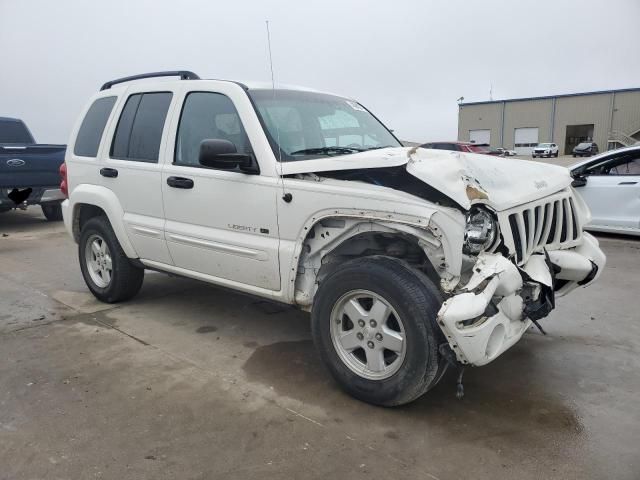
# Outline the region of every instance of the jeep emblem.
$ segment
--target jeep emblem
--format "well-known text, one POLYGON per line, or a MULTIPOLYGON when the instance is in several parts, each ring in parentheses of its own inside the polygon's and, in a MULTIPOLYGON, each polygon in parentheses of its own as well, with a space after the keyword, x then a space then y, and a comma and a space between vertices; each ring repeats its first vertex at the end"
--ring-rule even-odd
POLYGON ((543 181, 534 181, 534 184, 537 189, 545 188, 549 186, 548 185, 546 181, 542 180, 543 181))
POLYGON ((12 159, 10 159, 6 161, 7 166, 12 167, 17 167, 25 165, 26 162, 24 160, 16 158, 12 159))

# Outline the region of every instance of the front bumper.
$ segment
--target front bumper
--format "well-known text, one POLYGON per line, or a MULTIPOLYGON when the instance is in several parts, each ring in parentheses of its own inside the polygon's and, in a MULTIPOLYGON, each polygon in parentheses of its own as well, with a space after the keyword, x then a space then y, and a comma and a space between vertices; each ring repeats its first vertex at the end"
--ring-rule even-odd
POLYGON ((473 268, 473 274, 466 284, 456 290, 455 294, 445 301, 438 314, 438 322, 459 362, 479 366, 489 363, 517 342, 532 322, 547 315, 555 305, 555 297, 564 295, 581 285, 586 286, 598 278, 605 264, 606 259, 595 238, 584 232, 581 244, 571 249, 551 251, 532 255, 525 264, 519 267, 500 254, 480 253, 473 268))

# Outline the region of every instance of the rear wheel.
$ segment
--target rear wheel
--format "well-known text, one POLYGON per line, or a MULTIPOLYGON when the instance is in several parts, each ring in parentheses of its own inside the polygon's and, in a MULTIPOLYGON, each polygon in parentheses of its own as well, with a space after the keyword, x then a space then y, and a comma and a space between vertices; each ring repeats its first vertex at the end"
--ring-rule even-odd
POLYGON ((129 299, 136 295, 142 286, 144 275, 144 269, 134 266, 126 256, 119 243, 107 218, 102 216, 89 219, 82 228, 79 244, 79 259, 82 273, 86 284, 95 297, 106 303, 113 303, 129 299))
POLYGON ((63 219, 62 214, 61 206, 58 202, 58 204, 42 204, 41 207, 43 213, 45 217, 48 221, 60 221, 63 219))
POLYGON ((323 279, 316 296, 312 312, 312 328, 314 340, 323 361, 342 388, 358 399, 377 405, 390 406, 405 404, 419 397, 436 384, 447 366, 438 353, 438 345, 444 340, 435 320, 442 301, 438 291, 428 278, 399 260, 386 257, 366 257, 349 261, 323 279))

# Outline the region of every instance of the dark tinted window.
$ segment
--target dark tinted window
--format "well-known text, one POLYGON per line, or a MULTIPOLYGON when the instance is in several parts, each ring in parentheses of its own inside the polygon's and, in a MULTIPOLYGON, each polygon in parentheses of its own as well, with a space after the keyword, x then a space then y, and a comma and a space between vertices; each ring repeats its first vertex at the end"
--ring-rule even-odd
POLYGON ((111 149, 111 156, 115 158, 147 162, 157 162, 164 124, 171 100, 173 94, 166 92, 137 94, 129 97, 122 112, 114 137, 111 149))
POLYGON ((25 125, 22 121, 13 119, 0 119, 0 144, 4 143, 7 144, 29 144, 34 143, 33 138, 25 125))
POLYGON ((457 150, 456 147, 456 145, 449 143, 435 143, 432 148, 436 149, 451 150, 457 150))
POLYGON ((114 136, 111 148, 111 157, 116 158, 127 158, 129 149, 129 142, 131 130, 142 94, 137 94, 129 97, 121 113, 120 117, 114 136))
POLYGON ((201 142, 206 139, 222 139, 227 140, 234 144, 238 153, 248 153, 252 152, 247 136, 237 112, 231 100, 223 94, 203 92, 192 92, 186 97, 182 111, 177 136, 174 163, 185 165, 199 165, 199 151, 201 142))
POLYGON ((96 100, 91 106, 87 112, 81 125, 75 142, 74 151, 75 155, 91 157, 96 157, 104 129, 116 100, 116 97, 105 97, 96 100))

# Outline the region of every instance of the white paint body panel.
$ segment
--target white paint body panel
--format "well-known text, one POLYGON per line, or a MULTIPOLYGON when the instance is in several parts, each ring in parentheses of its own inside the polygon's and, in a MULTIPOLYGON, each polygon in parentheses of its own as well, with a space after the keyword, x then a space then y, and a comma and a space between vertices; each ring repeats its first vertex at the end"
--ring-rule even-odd
MULTIPOLYGON (((640 175, 599 175, 595 174, 586 176, 586 184, 575 189, 588 206, 591 212, 591 221, 584 227, 588 230, 635 235, 640 235, 640 175)), ((629 154, 640 157, 640 146, 634 146, 602 153, 587 160, 579 162, 569 167, 572 173, 584 167, 597 164, 608 159, 615 160, 615 158, 629 154)))

